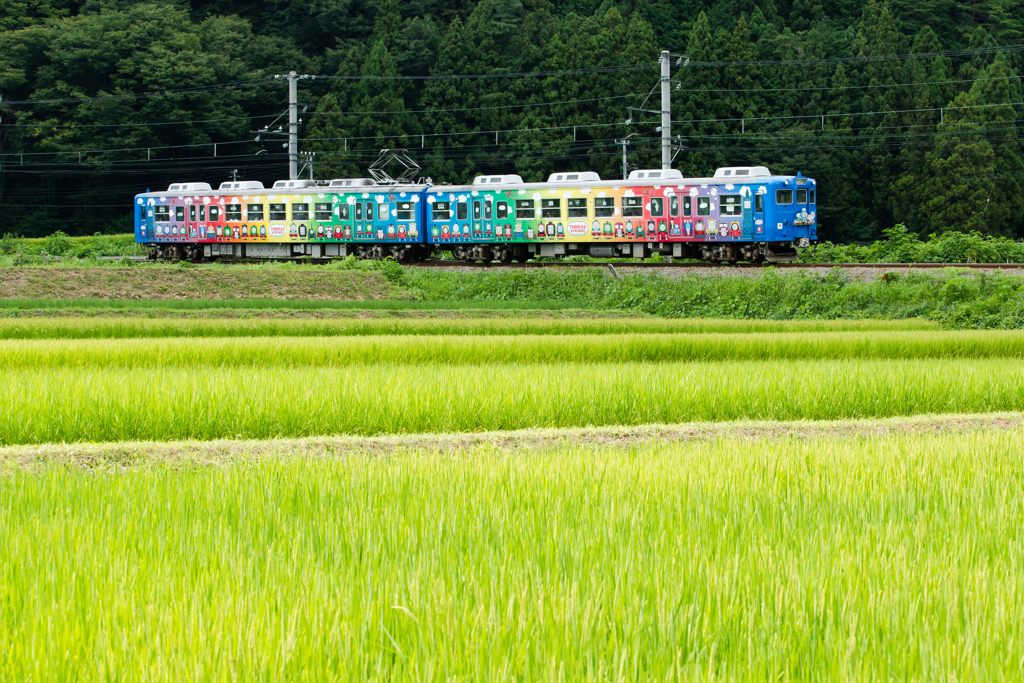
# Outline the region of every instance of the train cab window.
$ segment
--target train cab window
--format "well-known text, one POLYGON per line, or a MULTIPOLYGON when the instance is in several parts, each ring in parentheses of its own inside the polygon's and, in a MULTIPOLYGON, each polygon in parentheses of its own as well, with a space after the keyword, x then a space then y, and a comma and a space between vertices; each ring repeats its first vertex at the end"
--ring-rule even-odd
POLYGON ((373 215, 374 211, 372 202, 367 202, 365 206, 365 213, 367 221, 373 221, 374 217, 373 215))
POLYGON ((760 194, 755 194, 754 199, 754 209, 756 213, 763 213, 763 199, 764 195, 760 194))
POLYGON ((378 219, 384 221, 389 220, 390 205, 386 203, 382 203, 379 207, 378 212, 378 219))
POLYGON ((263 204, 247 204, 247 216, 249 221, 260 221, 264 220, 263 204))
POLYGON ((473 220, 480 220, 481 216, 481 209, 479 201, 473 201, 473 220))
POLYGON ((155 221, 160 222, 166 222, 170 220, 169 206, 155 206, 155 221))
POLYGON ((315 219, 318 221, 331 221, 331 205, 328 203, 318 203, 314 205, 315 215, 315 219))
POLYGON ((642 197, 623 197, 623 216, 628 217, 637 217, 643 215, 642 197))
POLYGON ((679 198, 676 196, 672 196, 670 199, 670 217, 679 217, 679 198))
POLYGON ((228 204, 225 208, 225 217, 227 221, 242 221, 241 204, 228 204))
POLYGON ((688 217, 692 215, 692 197, 686 195, 683 199, 683 215, 688 217))
POLYGON ((450 219, 451 215, 450 206, 450 202, 434 202, 432 210, 432 220, 437 221, 445 221, 450 219))
POLYGON ((655 197, 651 199, 650 208, 650 215, 656 217, 660 217, 664 215, 664 199, 655 197))
POLYGON ((788 205, 793 203, 793 190, 787 190, 779 189, 776 193, 776 203, 780 205, 788 205))
POLYGON ((398 221, 411 221, 413 216, 412 202, 399 202, 396 207, 395 216, 398 221))
POLYGON ((515 207, 517 216, 521 219, 533 219, 536 217, 535 213, 535 204, 534 200, 516 200, 515 207))
POLYGON ((343 221, 348 221, 350 218, 350 206, 346 204, 337 206, 337 214, 339 219, 343 221))
POLYGON ((804 187, 796 191, 796 203, 801 204, 807 204, 807 191, 804 187))
POLYGON ((456 219, 460 221, 464 221, 468 219, 468 207, 467 203, 463 202, 459 202, 456 206, 456 219))
POLYGON ((176 206, 175 209, 175 220, 179 222, 184 222, 185 218, 185 208, 182 206, 176 206))
POLYGON ((741 195, 722 195, 720 199, 721 203, 720 210, 721 215, 728 216, 740 216, 742 212, 741 195))
POLYGON ((363 207, 362 203, 356 203, 354 209, 355 207, 355 218, 358 222, 363 220, 363 207))
POLYGON ((816 190, 814 189, 810 189, 809 192, 809 203, 812 204, 816 204, 816 190))
POLYGON ((220 215, 219 217, 220 212, 218 206, 209 206, 209 219, 211 222, 215 222, 219 221, 220 215))
POLYGON ((493 203, 490 201, 484 201, 484 220, 491 220, 493 213, 493 203))
POLYGON ((568 218, 587 218, 587 203, 585 198, 570 198, 568 201, 568 218))
POLYGON ((292 220, 309 220, 309 204, 305 203, 291 204, 292 214, 292 220))
POLYGON ((542 199, 542 218, 561 218, 562 213, 561 210, 561 199, 542 199))
POLYGON ((196 215, 196 211, 197 207, 194 205, 189 205, 189 221, 194 223, 197 219, 196 215))
POLYGON ((595 199, 595 213, 596 217, 610 217, 614 215, 614 197, 599 197, 595 199))
POLYGON ((496 205, 496 218, 499 220, 504 220, 508 218, 508 203, 504 201, 499 201, 496 205))
POLYGON ((286 204, 280 203, 273 203, 269 205, 269 220, 274 221, 287 221, 287 215, 286 204))
POLYGON ((697 197, 697 216, 710 216, 710 197, 697 197))

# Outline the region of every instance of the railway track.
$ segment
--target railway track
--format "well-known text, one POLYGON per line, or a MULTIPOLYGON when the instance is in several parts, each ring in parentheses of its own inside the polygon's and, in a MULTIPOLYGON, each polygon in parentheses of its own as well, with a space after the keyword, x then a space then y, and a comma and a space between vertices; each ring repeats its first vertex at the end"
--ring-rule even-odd
MULTIPOLYGON (((1024 263, 819 263, 729 264, 698 262, 631 262, 627 260, 583 262, 546 262, 506 263, 467 262, 452 260, 428 260, 421 262, 402 264, 410 267, 435 268, 522 269, 551 267, 572 268, 590 267, 644 269, 761 269, 767 267, 783 269, 837 268, 846 269, 924 269, 961 268, 991 270, 1024 270, 1024 263)), ((305 258, 273 259, 278 262, 297 263, 320 265, 335 262, 336 258, 305 258)), ((262 263, 267 261, 250 259, 218 259, 217 263, 228 265, 240 265, 262 263)), ((133 262, 148 262, 150 258, 142 256, 126 257, 133 262)), ((100 260, 118 261, 123 257, 100 257, 100 260)))

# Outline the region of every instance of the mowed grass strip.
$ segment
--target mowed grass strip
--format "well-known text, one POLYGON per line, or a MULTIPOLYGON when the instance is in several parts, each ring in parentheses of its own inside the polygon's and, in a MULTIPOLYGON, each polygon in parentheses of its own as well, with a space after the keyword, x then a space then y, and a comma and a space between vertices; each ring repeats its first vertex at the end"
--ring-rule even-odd
POLYGON ((384 317, 337 319, 272 319, 253 317, 242 319, 177 319, 82 317, 72 318, 25 317, 0 319, 0 339, 59 339, 193 337, 302 336, 449 335, 493 336, 535 334, 555 335, 647 333, 786 333, 840 331, 893 331, 938 330, 936 323, 920 319, 900 320, 805 320, 793 321, 702 319, 662 319, 615 314, 605 315, 568 311, 553 318, 524 317, 520 314, 476 318, 402 317, 384 317))
POLYGON ((317 368, 259 367, 209 367, 0 369, 0 444, 95 441, 300 437, 311 435, 417 433, 756 419, 810 420, 939 413, 1015 411, 1024 409, 1024 363, 1004 359, 869 360, 684 363, 600 363, 447 365, 375 364, 317 368))
POLYGON ((0 564, 0 676, 8 680, 426 680, 891 680, 1020 680, 1024 658, 1024 496, 1024 432, 828 439, 753 443, 732 440, 626 449, 562 448, 509 456, 481 447, 451 457, 433 450, 328 459, 267 460, 221 467, 88 472, 66 466, 0 477, 0 564))
POLYGON ((298 337, 247 338, 76 340, 0 341, 0 368, 10 370, 64 367, 154 367, 238 367, 267 368, 288 367, 317 369, 372 364, 458 365, 580 363, 782 360, 997 358, 1018 359, 1024 357, 1024 331, 983 332, 867 332, 779 334, 641 334, 611 335, 434 336, 373 336, 342 338, 298 337))

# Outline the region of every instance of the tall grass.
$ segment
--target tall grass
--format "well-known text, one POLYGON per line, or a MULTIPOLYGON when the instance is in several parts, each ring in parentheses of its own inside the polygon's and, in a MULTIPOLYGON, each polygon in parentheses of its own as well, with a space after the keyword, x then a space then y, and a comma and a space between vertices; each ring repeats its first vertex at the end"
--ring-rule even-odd
POLYGON ((772 442, 729 441, 632 449, 565 448, 511 456, 481 448, 455 457, 429 452, 320 461, 271 461, 208 469, 85 472, 54 468, 37 475, 15 472, 0 480, 0 678, 13 681, 50 680, 732 680, 1020 680, 1024 675, 1024 535, 1021 531, 1024 435, 1014 432, 851 441, 843 438, 772 442))
POLYGON ((1024 364, 1004 359, 887 361, 874 360, 678 363, 493 364, 478 366, 377 364, 322 368, 171 366, 148 368, 104 368, 0 369, 0 444, 90 441, 299 437, 310 435, 411 433, 751 419, 828 419, 938 413, 1024 410, 1024 364))
POLYGON ((355 310, 412 311, 451 310, 558 310, 594 308, 569 301, 545 300, 416 301, 396 299, 362 299, 356 300, 252 298, 196 299, 156 299, 44 298, 40 299, 0 299, 0 311, 47 311, 51 310, 106 311, 148 311, 249 310, 253 311, 282 310, 316 311, 355 310))
POLYGON ((938 324, 920 319, 902 320, 792 320, 664 319, 641 317, 564 317, 541 318, 502 315, 476 318, 404 317, 274 319, 250 317, 239 319, 187 319, 103 317, 48 318, 38 317, 0 318, 0 339, 87 339, 94 338, 223 337, 413 335, 593 335, 635 333, 681 333, 690 334, 719 333, 936 330, 938 324))
POLYGON ((300 337, 169 339, 37 340, 0 342, 0 368, 7 369, 181 367, 309 368, 313 373, 322 368, 380 364, 456 365, 581 363, 719 361, 835 360, 839 359, 1024 358, 1024 331, 996 332, 855 332, 784 334, 645 334, 476 336, 370 336, 342 338, 300 337))

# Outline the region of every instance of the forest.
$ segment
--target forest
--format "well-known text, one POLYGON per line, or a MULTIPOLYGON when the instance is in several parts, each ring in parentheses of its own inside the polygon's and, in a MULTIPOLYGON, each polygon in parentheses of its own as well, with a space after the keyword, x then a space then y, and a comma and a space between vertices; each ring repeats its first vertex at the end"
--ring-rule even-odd
POLYGON ((819 181, 819 236, 845 244, 873 240, 898 223, 920 237, 954 231, 1014 239, 1024 237, 1024 162, 1020 138, 1024 57, 1024 0, 716 0, 493 0, 440 2, 436 0, 175 0, 158 4, 123 0, 0 0, 0 231, 25 236, 128 232, 133 194, 179 181, 221 182, 235 177, 269 182, 286 176, 287 84, 281 75, 299 72, 300 148, 317 179, 362 176, 381 148, 406 148, 434 183, 464 183, 479 173, 518 173, 531 182, 560 170, 593 170, 610 179, 622 175, 622 140, 628 136, 628 163, 641 168, 660 166, 660 117, 648 110, 660 110, 658 55, 662 49, 672 52, 674 165, 688 176, 708 176, 720 165, 766 165, 776 174, 801 172, 819 181))

